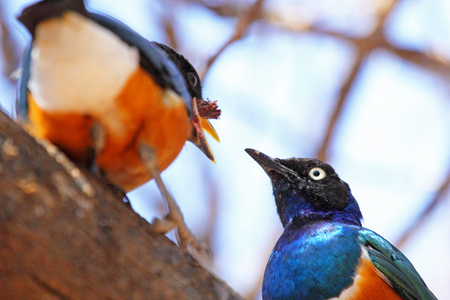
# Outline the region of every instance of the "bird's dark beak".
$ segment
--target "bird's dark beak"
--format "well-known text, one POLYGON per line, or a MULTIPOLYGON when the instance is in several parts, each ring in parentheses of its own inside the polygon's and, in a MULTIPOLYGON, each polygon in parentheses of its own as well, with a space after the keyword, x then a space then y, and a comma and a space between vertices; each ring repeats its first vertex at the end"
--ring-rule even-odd
POLYGON ((189 141, 196 145, 214 164, 215 162, 214 156, 206 139, 203 129, 209 133, 218 141, 218 136, 216 132, 212 126, 209 121, 203 118, 199 115, 195 98, 192 98, 192 105, 194 114, 192 118, 192 133, 189 141))
POLYGON ((281 174, 288 177, 293 176, 297 177, 297 174, 289 168, 280 163, 278 160, 271 157, 257 150, 247 148, 245 151, 260 165, 269 176, 270 178, 270 173, 268 172, 274 171, 277 173, 281 174))

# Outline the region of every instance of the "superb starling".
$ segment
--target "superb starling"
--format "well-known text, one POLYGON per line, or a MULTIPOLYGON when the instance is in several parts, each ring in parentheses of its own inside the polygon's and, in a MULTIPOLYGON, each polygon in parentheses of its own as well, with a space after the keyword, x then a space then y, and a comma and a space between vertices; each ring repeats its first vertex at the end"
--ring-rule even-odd
POLYGON ((159 226, 158 232, 165 232, 177 226, 181 237, 193 241, 192 236, 174 199, 168 194, 159 174, 167 168, 179 154, 187 140, 191 141, 201 149, 210 160, 215 161, 201 127, 206 126, 207 131, 215 133, 207 120, 203 119, 197 108, 197 99, 192 99, 190 92, 192 86, 198 91, 201 82, 185 81, 186 76, 198 75, 192 67, 188 75, 177 66, 189 63, 181 56, 168 55, 161 45, 148 41, 124 24, 108 16, 88 11, 83 0, 43 0, 25 8, 18 19, 28 30, 32 38, 22 64, 22 75, 18 91, 17 114, 21 123, 27 131, 38 139, 52 143, 79 165, 93 165, 110 182, 126 193, 154 178, 168 203, 169 213, 163 226, 159 226))
POLYGON ((246 149, 247 153, 262 167, 271 180, 278 213, 285 230, 274 247, 265 270, 262 291, 263 299, 420 299, 436 299, 408 259, 396 248, 386 240, 371 230, 361 227, 362 214, 348 184, 340 179, 331 166, 317 159, 305 158, 275 159, 253 149, 246 149))

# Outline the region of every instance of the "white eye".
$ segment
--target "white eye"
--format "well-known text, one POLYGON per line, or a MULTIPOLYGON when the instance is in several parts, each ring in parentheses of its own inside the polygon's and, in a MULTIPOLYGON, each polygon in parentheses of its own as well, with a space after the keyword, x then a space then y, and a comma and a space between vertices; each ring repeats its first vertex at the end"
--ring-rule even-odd
POLYGON ((323 179, 326 175, 325 171, 322 169, 318 167, 314 167, 309 171, 309 175, 312 179, 317 181, 323 179))

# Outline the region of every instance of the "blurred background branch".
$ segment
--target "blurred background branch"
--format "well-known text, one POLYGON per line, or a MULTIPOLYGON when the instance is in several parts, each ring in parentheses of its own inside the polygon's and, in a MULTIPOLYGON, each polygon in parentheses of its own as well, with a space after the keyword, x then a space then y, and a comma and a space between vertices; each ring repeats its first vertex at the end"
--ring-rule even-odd
POLYGON ((426 221, 439 206, 443 201, 448 201, 448 195, 450 184, 450 168, 448 174, 442 183, 436 190, 435 194, 425 207, 421 213, 412 222, 404 231, 399 238, 395 244, 400 248, 404 247, 405 245, 416 231, 417 231, 423 226, 426 221))
POLYGON ((0 2, 0 40, 1 54, 3 62, 2 65, 2 73, 4 78, 13 83, 12 74, 18 67, 21 56, 17 49, 19 48, 16 39, 16 35, 12 33, 12 28, 10 23, 8 22, 11 18, 5 15, 6 11, 4 2, 0 2))
POLYGON ((224 45, 213 55, 208 59, 204 68, 200 73, 200 77, 204 78, 211 66, 217 59, 225 50, 229 46, 233 43, 243 38, 245 35, 248 28, 254 21, 260 17, 261 11, 263 6, 264 0, 256 0, 252 6, 245 12, 240 14, 238 21, 233 34, 228 41, 226 41, 224 45))
POLYGON ((173 1, 162 1, 161 4, 164 8, 164 13, 162 13, 160 20, 162 27, 164 30, 167 40, 167 44, 174 49, 178 49, 178 40, 176 31, 175 24, 174 16, 170 8, 173 4, 173 1))

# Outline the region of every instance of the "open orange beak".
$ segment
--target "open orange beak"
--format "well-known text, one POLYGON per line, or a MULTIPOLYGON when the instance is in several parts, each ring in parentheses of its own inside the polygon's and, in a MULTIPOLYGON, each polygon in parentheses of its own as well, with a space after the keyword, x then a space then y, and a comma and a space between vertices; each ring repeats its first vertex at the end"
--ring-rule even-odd
POLYGON ((197 106, 197 102, 194 97, 191 101, 193 109, 194 115, 192 119, 193 130, 189 141, 196 145, 214 164, 215 162, 214 156, 207 141, 205 136, 204 131, 208 132, 216 141, 220 141, 217 133, 214 128, 208 120, 200 116, 198 110, 197 106))

